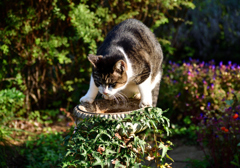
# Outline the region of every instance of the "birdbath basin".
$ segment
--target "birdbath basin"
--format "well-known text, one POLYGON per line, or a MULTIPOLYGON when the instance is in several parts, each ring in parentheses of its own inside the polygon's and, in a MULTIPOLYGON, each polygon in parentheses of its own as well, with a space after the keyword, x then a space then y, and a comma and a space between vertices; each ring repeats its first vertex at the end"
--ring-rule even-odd
MULTIPOLYGON (((106 118, 110 118, 110 117, 117 120, 125 118, 127 114, 129 114, 135 111, 139 111, 139 112, 143 109, 139 107, 140 100, 136 99, 129 99, 126 101, 121 101, 117 102, 113 100, 97 99, 92 104, 86 103, 82 103, 76 106, 73 111, 73 116, 75 120, 76 124, 76 125, 84 119, 87 118, 91 117, 98 116, 106 118)), ((146 129, 147 127, 143 125, 137 123, 133 124, 130 122, 124 122, 123 125, 127 128, 128 134, 128 135, 133 136, 137 133, 138 133, 146 129)), ((123 133, 120 128, 119 124, 115 130, 119 130, 119 133, 123 135, 123 133)))

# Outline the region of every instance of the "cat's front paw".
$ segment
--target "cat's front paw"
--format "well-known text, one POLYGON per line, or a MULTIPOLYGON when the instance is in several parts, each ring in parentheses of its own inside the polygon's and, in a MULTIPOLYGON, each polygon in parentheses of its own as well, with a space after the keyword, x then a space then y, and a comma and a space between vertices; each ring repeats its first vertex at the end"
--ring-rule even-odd
POLYGON ((81 103, 88 103, 92 104, 94 100, 95 99, 87 96, 83 96, 80 100, 81 103))
POLYGON ((151 107, 152 105, 152 101, 150 100, 141 100, 139 106, 141 108, 147 107, 151 107))
POLYGON ((141 95, 142 94, 138 93, 134 95, 133 98, 136 99, 140 100, 141 99, 141 95))

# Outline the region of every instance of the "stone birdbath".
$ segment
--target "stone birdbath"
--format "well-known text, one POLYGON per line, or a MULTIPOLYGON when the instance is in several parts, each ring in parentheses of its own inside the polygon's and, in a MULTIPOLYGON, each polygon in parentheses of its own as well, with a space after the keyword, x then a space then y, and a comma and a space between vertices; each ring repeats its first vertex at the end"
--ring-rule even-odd
MULTIPOLYGON (((115 100, 96 99, 92 104, 86 103, 82 103, 76 106, 73 111, 73 116, 75 120, 76 125, 84 119, 87 118, 97 116, 108 118, 117 119, 115 120, 123 119, 127 116, 126 115, 131 113, 135 111, 139 111, 139 112, 144 109, 138 107, 139 106, 140 100, 136 99, 129 99, 126 101, 119 101, 118 104, 115 100)), ((122 123, 126 129, 127 127, 127 132, 130 137, 132 137, 137 133, 141 132, 147 128, 147 126, 136 123, 126 122, 122 123)), ((122 133, 119 124, 116 128, 117 131, 118 129, 120 134, 124 135, 123 131, 122 133)))

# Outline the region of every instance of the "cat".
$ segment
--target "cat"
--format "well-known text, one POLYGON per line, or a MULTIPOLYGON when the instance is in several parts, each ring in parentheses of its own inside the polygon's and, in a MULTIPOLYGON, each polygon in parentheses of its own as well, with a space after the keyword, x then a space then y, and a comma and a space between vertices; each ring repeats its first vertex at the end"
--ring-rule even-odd
POLYGON ((102 44, 98 49, 96 55, 89 54, 88 59, 93 66, 89 89, 85 96, 80 99, 80 102, 84 102, 93 103, 99 91, 103 96, 104 98, 109 100, 116 99, 118 97, 122 99, 125 97, 133 97, 141 99, 139 106, 140 108, 148 106, 156 106, 162 74, 162 67, 163 55, 161 47, 154 34, 150 30, 150 29, 141 22, 135 19, 127 19, 116 26, 110 31, 102 44))

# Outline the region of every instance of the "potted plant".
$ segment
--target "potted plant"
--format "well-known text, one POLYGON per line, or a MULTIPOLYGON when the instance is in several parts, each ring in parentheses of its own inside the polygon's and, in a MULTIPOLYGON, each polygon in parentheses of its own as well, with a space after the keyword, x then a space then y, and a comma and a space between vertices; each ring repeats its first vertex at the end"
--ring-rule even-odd
MULTIPOLYGON (((80 123, 77 119, 77 127, 71 132, 75 132, 65 137, 65 144, 67 147, 67 151, 62 166, 65 167, 71 166, 76 167, 140 167, 149 167, 145 164, 149 161, 155 160, 157 167, 170 167, 168 163, 165 163, 167 158, 171 159, 166 152, 171 149, 172 142, 168 141, 164 143, 160 138, 162 134, 166 132, 167 136, 170 133, 169 128, 170 124, 168 119, 162 114, 167 111, 162 111, 162 109, 158 108, 147 107, 142 109, 134 110, 129 112, 122 117, 115 118, 114 115, 104 114, 89 115, 82 118, 84 118, 80 123), (136 132, 132 133, 132 129, 131 124, 133 125, 137 124, 147 128, 142 132, 136 132), (131 123, 130 125, 125 123, 131 123)), ((120 111, 116 116, 123 116, 120 111)), ((76 112, 76 107, 74 111, 76 112)), ((76 120, 76 113, 75 118, 76 120)))

